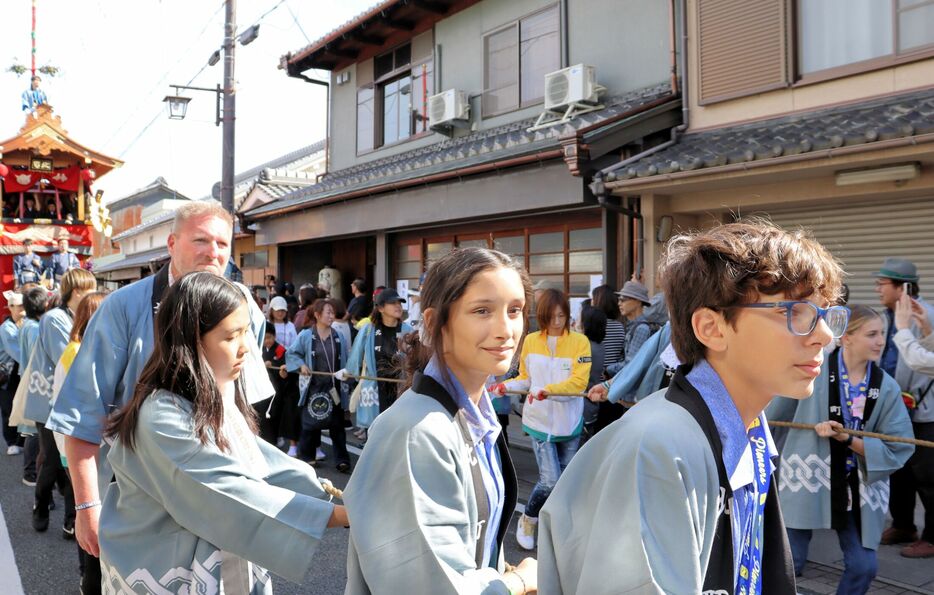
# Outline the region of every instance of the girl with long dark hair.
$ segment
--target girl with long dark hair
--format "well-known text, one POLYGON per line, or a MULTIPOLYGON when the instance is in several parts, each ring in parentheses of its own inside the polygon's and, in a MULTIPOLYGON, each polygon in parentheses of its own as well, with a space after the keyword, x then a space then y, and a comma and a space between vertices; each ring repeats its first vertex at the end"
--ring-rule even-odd
POLYGON ((99 528, 102 571, 107 591, 131 592, 141 584, 151 591, 178 591, 197 586, 200 593, 231 593, 270 594, 273 586, 265 568, 296 583, 302 580, 326 528, 347 525, 344 508, 330 503, 312 468, 288 457, 256 435, 254 414, 244 395, 241 371, 250 349, 250 314, 243 291, 230 282, 209 272, 188 273, 172 285, 161 302, 157 316, 154 351, 142 371, 134 396, 109 422, 105 436, 115 441, 109 455, 115 478, 104 499, 99 528))
POLYGON ((423 325, 420 334, 406 335, 409 390, 373 422, 368 443, 344 494, 352 524, 348 552, 348 594, 447 593, 531 593, 537 589, 537 566, 529 557, 511 571, 505 571, 503 541, 516 501, 517 484, 514 468, 485 385, 489 377, 507 373, 522 336, 531 289, 527 274, 506 255, 489 249, 469 248, 453 251, 433 264, 421 288, 423 325))

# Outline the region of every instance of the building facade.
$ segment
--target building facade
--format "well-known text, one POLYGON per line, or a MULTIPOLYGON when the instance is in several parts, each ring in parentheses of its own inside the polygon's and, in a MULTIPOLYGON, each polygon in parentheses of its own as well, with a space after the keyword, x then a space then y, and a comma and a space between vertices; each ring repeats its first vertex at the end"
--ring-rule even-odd
POLYGON ((431 262, 458 245, 495 247, 523 261, 535 280, 551 279, 560 283, 574 296, 585 296, 595 279, 617 284, 632 273, 633 213, 613 197, 600 203, 589 188, 592 173, 665 139, 681 120, 681 104, 675 68, 680 19, 673 3, 644 0, 506 0, 406 2, 388 0, 305 48, 283 57, 282 66, 298 82, 310 79, 311 69, 329 71, 329 140, 326 172, 317 183, 243 212, 244 227, 254 234, 255 248, 278 246, 278 274, 296 283, 317 280, 318 270, 330 265, 341 271, 346 296, 353 277, 364 277, 373 285, 415 284, 431 262), (554 108, 554 95, 546 96, 548 75, 578 65, 592 66, 600 93, 569 111, 554 108), (446 91, 463 102, 458 118, 448 124, 430 109, 430 97, 446 91), (543 113, 553 124, 539 127, 543 113))
POLYGON ((644 268, 649 284, 670 229, 703 227, 749 215, 762 215, 787 228, 806 227, 841 260, 847 272, 852 302, 876 304, 873 273, 887 256, 910 258, 920 267, 922 293, 934 270, 934 131, 934 7, 925 2, 851 2, 839 0, 686 0, 686 131, 649 154, 614 165, 596 176, 595 193, 638 205, 644 219, 644 268))

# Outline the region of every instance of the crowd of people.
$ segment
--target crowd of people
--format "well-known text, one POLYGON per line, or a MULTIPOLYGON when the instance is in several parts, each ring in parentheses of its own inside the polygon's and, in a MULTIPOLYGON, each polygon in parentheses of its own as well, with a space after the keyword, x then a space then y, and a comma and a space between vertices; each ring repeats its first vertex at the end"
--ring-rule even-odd
POLYGON ((785 232, 763 222, 736 223, 673 238, 659 272, 662 290, 653 296, 635 276, 620 288, 597 286, 574 318, 564 287, 530 281, 527 272, 508 256, 484 248, 459 249, 439 259, 408 295, 355 278, 349 305, 327 284, 294 284, 272 278, 252 290, 224 278, 233 221, 217 206, 197 203, 179 208, 168 243, 170 261, 159 273, 104 297, 86 270, 67 270, 50 308, 46 289, 27 285, 5 295, 12 315, 0 326, 0 371, 5 370, 4 431, 9 455, 23 455, 24 483, 35 483, 33 528, 45 532, 56 486, 66 507, 64 538, 78 538, 82 592, 150 592, 271 593, 270 572, 300 582, 328 528, 350 527, 347 593, 446 592, 459 593, 762 592, 794 593, 795 576, 804 572, 812 530, 833 528, 838 534, 846 565, 837 593, 865 593, 876 574, 879 544, 903 544, 903 557, 934 558, 934 451, 898 439, 933 439, 934 310, 920 297, 918 269, 905 259, 888 258, 876 275, 882 310, 846 302, 842 268, 822 246, 802 232, 785 232), (517 499, 517 480, 506 433, 510 415, 519 416, 539 473, 514 537, 521 548, 538 554, 506 566, 503 545, 517 499), (335 470, 351 475, 340 506, 314 468, 327 463, 322 432, 327 432, 335 470), (769 420, 805 423, 811 430, 769 430, 769 420), (348 450, 349 435, 364 446, 354 469, 348 450), (920 533, 914 522, 916 495, 920 495, 926 522, 920 533), (884 437, 854 436, 851 431, 876 432, 884 437))

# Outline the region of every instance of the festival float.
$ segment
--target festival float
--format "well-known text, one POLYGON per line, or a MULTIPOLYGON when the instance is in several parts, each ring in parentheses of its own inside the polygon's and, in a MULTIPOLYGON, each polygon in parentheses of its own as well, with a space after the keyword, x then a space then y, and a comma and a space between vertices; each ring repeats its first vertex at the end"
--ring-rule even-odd
POLYGON ((41 103, 25 111, 25 124, 15 137, 0 142, 0 291, 14 288, 13 257, 24 252, 23 240, 32 240, 33 251, 45 259, 58 249, 58 240, 65 239, 84 267, 92 252, 93 228, 103 236, 109 236, 109 216, 101 201, 102 192, 94 193, 94 183, 111 170, 122 165, 121 161, 89 149, 70 138, 59 117, 54 115, 51 105, 41 103))

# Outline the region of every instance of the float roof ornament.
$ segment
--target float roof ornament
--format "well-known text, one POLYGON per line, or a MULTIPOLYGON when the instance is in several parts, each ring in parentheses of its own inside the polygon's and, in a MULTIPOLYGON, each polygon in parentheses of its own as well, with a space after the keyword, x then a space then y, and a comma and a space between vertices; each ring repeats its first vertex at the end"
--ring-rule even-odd
POLYGON ((68 162, 75 164, 83 163, 94 169, 97 179, 113 169, 123 165, 122 161, 91 150, 68 137, 67 131, 63 128, 60 117, 54 115, 51 106, 44 104, 38 106, 35 112, 26 113, 26 122, 17 136, 0 142, 3 155, 8 158, 17 153, 46 157, 52 157, 55 161, 68 162))

